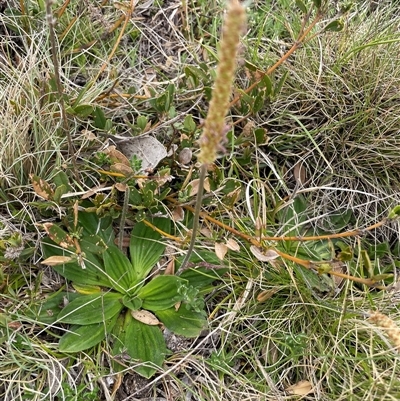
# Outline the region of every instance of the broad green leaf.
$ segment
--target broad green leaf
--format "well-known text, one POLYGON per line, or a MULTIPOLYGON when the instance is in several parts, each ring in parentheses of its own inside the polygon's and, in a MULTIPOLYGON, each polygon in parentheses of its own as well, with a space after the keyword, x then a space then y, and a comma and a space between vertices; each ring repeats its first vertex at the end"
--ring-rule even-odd
MULTIPOLYGON (((146 277, 150 271, 158 261, 162 255, 165 249, 165 244, 161 242, 161 235, 150 227, 139 221, 134 227, 131 234, 130 247, 130 256, 133 267, 137 275, 137 280, 140 281, 146 277)), ((156 218, 151 222, 153 224, 163 231, 169 232, 170 226, 170 220, 162 218, 156 218)))
POLYGON ((185 284, 187 281, 179 277, 171 275, 166 275, 162 276, 158 276, 153 279, 138 291, 137 296, 144 301, 142 305, 143 309, 147 309, 153 311, 168 309, 174 305, 180 300, 178 296, 178 287, 180 283, 185 284))
POLYGON ((112 225, 112 220, 110 216, 99 218, 95 213, 82 211, 83 212, 79 212, 78 217, 79 224, 83 229, 83 238, 87 236, 93 235, 97 235, 108 245, 113 244, 115 236, 114 231, 112 225))
POLYGON ((157 367, 161 367, 166 355, 167 351, 163 334, 158 326, 152 326, 144 324, 132 318, 126 328, 124 343, 128 355, 136 361, 145 363, 141 366, 135 367, 134 370, 143 377, 149 378, 157 372, 157 367))
POLYGON ((62 352, 79 352, 90 348, 96 345, 105 338, 106 334, 112 331, 119 315, 115 315, 114 318, 104 323, 104 322, 83 326, 73 325, 68 332, 63 335, 59 343, 59 350, 62 352))
POLYGON ((124 366, 117 361, 120 360, 125 360, 123 355, 126 351, 124 343, 125 343, 126 331, 127 324, 133 319, 129 311, 124 314, 119 314, 116 323, 112 329, 111 333, 111 337, 113 345, 112 350, 112 354, 114 358, 112 360, 112 365, 115 372, 119 372, 123 370, 124 366))
POLYGON ((177 312, 174 307, 166 310, 160 310, 155 312, 155 314, 160 321, 171 331, 176 334, 181 335, 187 337, 197 337, 206 327, 207 321, 204 315, 200 313, 188 310, 184 304, 182 304, 177 312))
POLYGON ((59 313, 58 318, 59 322, 83 325, 89 325, 110 319, 121 311, 123 305, 120 300, 121 294, 108 292, 110 293, 98 294, 82 295, 71 302, 59 313))
POLYGON ((120 249, 114 245, 110 245, 104 254, 104 264, 106 273, 110 276, 110 282, 113 288, 120 292, 126 292, 133 287, 137 280, 136 272, 135 272, 131 263, 128 258, 124 255, 120 249))
POLYGON ((97 294, 101 294, 101 287, 93 285, 85 285, 74 283, 72 283, 73 288, 80 294, 83 295, 97 294))
POLYGON ((198 288, 202 288, 221 278, 229 269, 228 268, 214 269, 208 269, 204 267, 199 267, 197 268, 191 268, 186 270, 179 275, 179 277, 186 279, 191 286, 198 288))
POLYGON ((69 292, 59 292, 52 295, 45 299, 43 303, 31 306, 29 310, 25 312, 28 317, 34 317, 36 321, 46 324, 51 324, 56 322, 58 314, 60 313, 63 307, 64 303, 72 302, 75 299, 81 295, 79 293, 69 292))

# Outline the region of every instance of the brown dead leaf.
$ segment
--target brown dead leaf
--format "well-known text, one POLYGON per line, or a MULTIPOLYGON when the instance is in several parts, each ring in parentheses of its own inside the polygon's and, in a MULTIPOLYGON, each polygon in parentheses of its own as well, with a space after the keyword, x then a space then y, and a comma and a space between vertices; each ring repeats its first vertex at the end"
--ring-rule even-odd
POLYGON ((262 251, 257 247, 253 245, 249 248, 252 253, 259 261, 266 262, 273 260, 279 257, 279 255, 275 250, 271 249, 266 250, 265 252, 262 251))
POLYGON ((306 181, 306 172, 302 161, 300 161, 296 163, 293 169, 293 175, 295 179, 296 183, 301 184, 299 185, 304 185, 306 181))
POLYGON ((105 183, 104 183, 90 189, 83 195, 82 195, 81 199, 86 199, 93 196, 97 193, 101 191, 106 185, 105 183))
POLYGON ((73 258, 72 257, 64 256, 52 256, 40 262, 42 263, 42 264, 50 266, 55 266, 64 264, 69 262, 73 260, 73 258))
POLYGON ((145 310, 135 311, 132 310, 131 313, 132 317, 137 320, 145 324, 150 325, 155 325, 153 326, 160 324, 160 321, 150 312, 145 310))
POLYGON ((175 273, 175 260, 173 257, 168 263, 166 268, 164 272, 164 275, 174 275, 175 273))
POLYGON ((306 395, 312 392, 313 392, 313 388, 312 384, 308 381, 306 380, 302 380, 293 385, 290 386, 285 389, 289 394, 296 395, 306 395))
POLYGON ((110 158, 113 164, 120 163, 128 167, 130 167, 130 163, 128 159, 123 153, 118 150, 117 150, 115 146, 110 146, 104 150, 103 149, 103 153, 107 154, 110 158))
POLYGON ((243 136, 248 137, 252 136, 252 134, 255 128, 255 123, 252 121, 248 121, 243 128, 242 131, 243 136))
POLYGON ((133 170, 130 166, 126 166, 124 163, 115 163, 111 165, 110 168, 111 171, 123 174, 125 176, 129 176, 133 174, 133 170))
POLYGON ((114 187, 120 192, 125 192, 127 188, 127 184, 123 183, 118 183, 114 184, 114 187))
MULTIPOLYGON (((187 185, 191 187, 189 196, 193 196, 197 195, 199 187, 199 179, 196 179, 192 181, 187 185)), ((210 184, 208 176, 204 181, 204 187, 205 191, 209 193, 210 191, 210 184)))
POLYGON ((227 240, 226 243, 227 248, 233 251, 239 251, 240 249, 238 242, 231 238, 227 240))
POLYGON ((178 222, 183 220, 184 218, 184 210, 181 206, 177 206, 173 208, 172 213, 172 217, 173 221, 178 222))
POLYGON ((264 302, 269 299, 275 294, 281 290, 283 288, 278 287, 274 287, 274 288, 269 289, 261 292, 261 293, 258 294, 257 299, 258 302, 264 302))
POLYGON ((200 229, 200 233, 205 237, 208 238, 212 238, 213 236, 213 235, 211 231, 208 227, 203 227, 200 229))
POLYGON ((33 174, 30 174, 30 177, 33 188, 36 194, 42 198, 46 200, 50 200, 53 199, 54 193, 54 192, 50 185, 44 180, 37 176, 33 174))
POLYGON ((219 243, 215 243, 215 252, 217 257, 222 261, 223 261, 226 254, 228 250, 228 248, 225 244, 219 243))

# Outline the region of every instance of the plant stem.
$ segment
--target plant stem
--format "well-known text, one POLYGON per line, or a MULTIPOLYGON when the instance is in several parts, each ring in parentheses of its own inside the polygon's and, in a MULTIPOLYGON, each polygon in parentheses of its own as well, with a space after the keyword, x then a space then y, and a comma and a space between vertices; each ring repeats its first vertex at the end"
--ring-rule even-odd
POLYGON ((187 251, 184 259, 180 267, 177 272, 182 271, 186 268, 188 262, 193 252, 196 239, 196 235, 199 225, 199 218, 202 201, 203 196, 204 182, 206 177, 207 171, 207 164, 202 164, 200 167, 200 172, 198 190, 196 197, 196 201, 194 210, 193 215, 193 224, 192 229, 191 240, 187 251))

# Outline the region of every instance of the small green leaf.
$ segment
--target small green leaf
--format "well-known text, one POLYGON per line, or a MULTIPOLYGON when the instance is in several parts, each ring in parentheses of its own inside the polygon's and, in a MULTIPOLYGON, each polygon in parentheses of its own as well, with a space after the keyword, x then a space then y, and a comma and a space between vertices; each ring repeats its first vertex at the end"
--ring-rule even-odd
POLYGON ((132 318, 127 326, 124 341, 124 345, 130 357, 139 362, 143 362, 143 365, 135 367, 134 369, 137 373, 146 378, 153 376, 162 365, 164 361, 167 351, 163 334, 158 326, 152 326, 144 324, 132 318))
POLYGON ((361 254, 363 265, 363 267, 367 269, 368 275, 370 278, 374 276, 374 269, 372 263, 366 250, 361 250, 361 254))
POLYGON ((400 217, 400 205, 398 205, 394 207, 390 212, 388 216, 389 219, 395 219, 399 217, 400 217))
POLYGON ((176 304, 179 300, 178 286, 180 283, 184 284, 188 282, 180 277, 169 275, 162 276, 158 276, 153 279, 147 284, 139 290, 137 296, 143 300, 142 308, 154 311, 167 309, 176 304))
POLYGON ((166 310, 160 310, 155 312, 155 314, 160 321, 171 331, 176 334, 185 336, 189 338, 192 337, 196 337, 206 328, 207 322, 205 316, 201 313, 195 312, 187 309, 183 303, 177 312, 174 307, 166 310))
POLYGON ((62 195, 63 195, 68 192, 68 190, 67 186, 63 185, 58 185, 60 186, 57 186, 54 192, 53 197, 54 202, 55 202, 58 204, 60 204, 62 195))
POLYGON ((268 97, 272 94, 273 90, 273 87, 272 82, 269 76, 267 75, 265 75, 261 80, 260 84, 264 86, 265 88, 265 96, 268 97))
POLYGON ((255 97, 252 109, 253 113, 258 113, 264 106, 265 95, 262 93, 261 93, 255 97))
POLYGON ((381 281, 386 280, 393 277, 394 275, 390 273, 386 273, 388 274, 379 274, 371 276, 370 279, 374 281, 381 281))
POLYGON ((69 108, 68 107, 67 112, 73 115, 75 115, 82 118, 86 118, 87 117, 93 113, 93 106, 89 105, 81 104, 83 105, 79 105, 73 108, 69 108))
POLYGON ((71 352, 73 353, 82 351, 90 348, 96 345, 104 339, 107 333, 111 332, 117 320, 118 315, 115 315, 115 317, 106 322, 104 322, 82 326, 72 326, 67 333, 64 334, 60 340, 59 345, 59 350, 62 352, 71 352))
POLYGON ((329 31, 338 32, 343 30, 344 26, 344 25, 343 21, 339 20, 337 20, 330 22, 324 29, 324 31, 329 31))
POLYGON ((196 128, 196 124, 193 119, 192 115, 188 114, 185 118, 183 123, 184 129, 188 132, 194 132, 196 128))
POLYGON ((136 123, 142 132, 143 131, 144 131, 148 123, 148 118, 145 116, 140 116, 136 118, 136 123))
POLYGON ((322 0, 313 0, 313 2, 315 6, 315 7, 320 8, 321 6, 322 0))
POLYGON ((83 211, 78 213, 79 226, 83 227, 83 237, 87 236, 96 235, 100 237, 106 244, 113 244, 115 236, 112 224, 112 219, 110 216, 99 218, 95 213, 83 211))
POLYGON ((94 118, 94 119, 93 123, 96 128, 100 129, 104 129, 106 125, 106 122, 107 120, 103 110, 99 107, 95 107, 93 112, 94 118))
POLYGON ((276 96, 280 93, 283 86, 286 81, 289 71, 286 71, 279 80, 278 82, 275 86, 273 91, 274 95, 275 96, 276 96))
POLYGON ((111 318, 120 312, 124 305, 120 301, 121 295, 116 293, 97 294, 83 295, 78 297, 71 302, 59 313, 58 318, 60 322, 73 324, 86 325, 102 322, 111 318))
POLYGON ((302 13, 307 14, 307 9, 304 3, 300 0, 296 0, 296 6, 300 9, 302 13))
POLYGON ((245 60, 245 67, 251 71, 255 72, 256 71, 258 70, 257 66, 247 60, 245 60))
POLYGON ((53 181, 56 186, 57 187, 62 185, 66 187, 68 191, 71 189, 69 183, 69 179, 67 175, 64 171, 60 170, 54 175, 53 180, 53 181))
POLYGON ((120 249, 114 245, 110 245, 104 254, 104 261, 105 269, 106 273, 110 276, 110 282, 113 288, 120 292, 125 292, 129 291, 136 282, 137 278, 136 274, 131 263, 128 258, 124 255, 120 249))
POLYGON ((136 297, 132 297, 128 295, 124 295, 122 299, 124 306, 131 310, 136 310, 140 309, 142 305, 142 301, 140 298, 136 297))

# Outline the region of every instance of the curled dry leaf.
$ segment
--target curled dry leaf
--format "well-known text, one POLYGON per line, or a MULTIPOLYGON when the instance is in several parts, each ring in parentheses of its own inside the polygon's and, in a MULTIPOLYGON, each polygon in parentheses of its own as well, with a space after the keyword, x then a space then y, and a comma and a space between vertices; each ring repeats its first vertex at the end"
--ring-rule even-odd
POLYGON ((253 245, 249 248, 252 253, 259 261, 266 262, 273 260, 279 257, 279 255, 276 251, 272 249, 268 249, 267 251, 263 252, 257 247, 253 245))
POLYGON ((123 183, 117 183, 113 186, 120 192, 125 192, 127 188, 127 184, 123 183))
POLYGON ((156 325, 160 324, 160 322, 151 312, 144 310, 138 310, 136 311, 131 311, 131 314, 133 318, 145 324, 150 325, 156 325))
POLYGON ((168 263, 164 272, 164 275, 174 275, 175 273, 175 260, 176 259, 172 258, 171 259, 168 263))
POLYGON ((215 243, 215 252, 217 257, 222 261, 223 261, 226 254, 228 250, 228 248, 225 244, 219 243, 215 243))
MULTIPOLYGON (((196 179, 192 181, 187 185, 191 187, 190 194, 188 195, 193 196, 197 195, 199 187, 199 179, 196 179)), ((205 191, 209 193, 210 191, 210 187, 209 178, 207 177, 204 181, 204 187, 205 191)))
POLYGON ((313 387, 311 383, 307 380, 303 380, 298 382, 297 383, 286 388, 285 391, 293 395, 306 395, 312 392, 313 387))
POLYGON ((183 220, 184 218, 184 209, 180 206, 176 206, 172 211, 172 217, 175 222, 178 222, 183 220))
POLYGON ((213 235, 211 231, 208 227, 202 227, 200 230, 200 232, 204 237, 209 238, 213 238, 213 235))
POLYGON ((228 239, 226 242, 226 244, 227 248, 233 251, 239 251, 240 249, 240 247, 238 243, 233 239, 228 239))
POLYGON ((73 258, 72 257, 64 256, 52 256, 42 261, 41 263, 45 265, 51 266, 55 266, 67 263, 73 260, 73 258))
POLYGON ((264 302, 269 299, 275 294, 281 290, 283 288, 279 287, 276 287, 269 289, 261 292, 261 293, 258 294, 257 299, 258 302, 264 302))
POLYGON ((294 165, 293 170, 293 175, 295 179, 296 183, 301 184, 299 185, 304 185, 306 181, 306 172, 302 161, 299 161, 294 165))
POLYGON ((123 153, 118 150, 117 150, 115 146, 109 146, 109 147, 103 150, 103 153, 107 154, 111 160, 113 164, 119 163, 123 164, 128 167, 130 167, 130 163, 128 159, 123 153))
POLYGON ((114 164, 110 166, 110 170, 114 172, 120 173, 124 175, 124 176, 128 176, 133 174, 133 169, 129 166, 127 166, 123 163, 114 163, 114 164))

